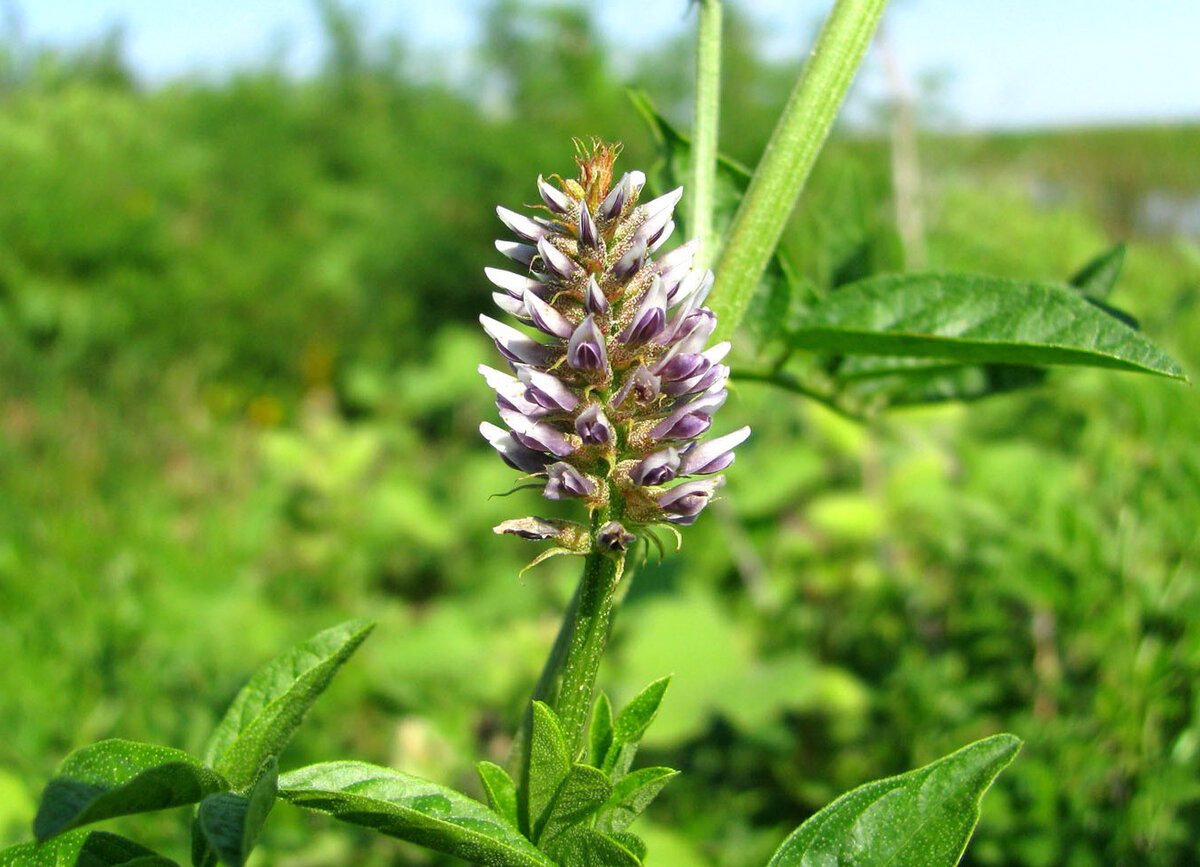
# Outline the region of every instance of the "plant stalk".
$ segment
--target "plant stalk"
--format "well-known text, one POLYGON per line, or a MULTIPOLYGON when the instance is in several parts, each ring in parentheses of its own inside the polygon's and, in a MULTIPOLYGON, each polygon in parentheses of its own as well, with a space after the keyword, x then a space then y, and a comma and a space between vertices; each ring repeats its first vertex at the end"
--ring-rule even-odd
POLYGON ((720 0, 698 0, 699 12, 691 177, 688 187, 689 200, 687 212, 692 222, 691 236, 700 240, 700 247, 695 260, 695 267, 705 269, 715 260, 719 252, 713 226, 713 218, 718 150, 720 74, 723 9, 720 0))
POLYGON ((588 555, 578 592, 578 604, 575 610, 562 671, 562 677, 553 706, 560 719, 562 729, 572 756, 577 757, 581 752, 585 739, 585 730, 592 703, 597 673, 608 640, 616 588, 623 570, 625 555, 613 556, 594 551, 588 555))
POLYGON ((820 34, 817 44, 781 115, 732 224, 716 268, 716 283, 709 302, 719 322, 715 339, 728 339, 743 317, 754 290, 762 276, 819 153, 829 133, 850 84, 878 24, 886 0, 837 0, 820 34))

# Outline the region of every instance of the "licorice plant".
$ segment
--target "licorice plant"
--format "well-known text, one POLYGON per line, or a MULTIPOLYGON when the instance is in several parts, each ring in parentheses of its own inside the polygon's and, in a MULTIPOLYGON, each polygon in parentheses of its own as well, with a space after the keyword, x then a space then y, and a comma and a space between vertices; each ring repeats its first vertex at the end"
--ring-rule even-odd
MULTIPOLYGON (((612 175, 619 147, 595 142, 578 146, 578 176, 535 181, 541 203, 526 213, 499 207, 499 218, 516 237, 496 242, 511 267, 486 270, 496 305, 508 320, 480 317, 507 368, 480 365, 505 427, 484 420, 480 432, 502 458, 548 501, 574 501, 579 521, 528 515, 503 522, 494 531, 552 544, 533 561, 560 554, 583 558, 583 574, 519 727, 509 767, 479 762, 480 787, 488 803, 392 768, 340 760, 278 773, 279 756, 313 703, 373 627, 353 620, 319 634, 262 668, 237 696, 202 753, 114 739, 73 751, 44 790, 30 842, 0 852, 0 865, 167 865, 175 863, 122 836, 84 827, 107 818, 172 807, 191 806, 191 862, 198 867, 244 864, 277 800, 284 801, 481 865, 496 867, 636 867, 647 860, 646 846, 630 827, 676 773, 667 767, 633 768, 637 747, 666 693, 668 678, 658 679, 617 712, 595 686, 619 588, 632 580, 625 563, 639 543, 663 551, 714 499, 749 427, 704 439, 727 395, 729 341, 760 284, 775 308, 759 331, 784 346, 770 367, 736 369, 732 379, 765 382, 858 417, 882 399, 837 376, 843 359, 858 355, 904 389, 928 374, 914 359, 933 359, 953 376, 937 384, 952 397, 978 397, 979 374, 1016 370, 1027 384, 1048 364, 1084 364, 1183 377, 1176 363, 1127 324, 1126 315, 1088 299, 1115 281, 1120 257, 1107 253, 1065 285, 1004 280, 978 275, 882 275, 851 283, 819 299, 793 304, 777 242, 883 10, 884 0, 838 0, 753 176, 718 156, 716 143, 721 14, 720 0, 700 0, 695 135, 689 142, 634 95, 665 153, 653 198, 642 170, 612 175), (684 189, 690 240, 669 250, 684 189), (733 191, 734 211, 716 212, 717 180, 733 191)), ((1020 748, 1015 736, 997 733, 916 771, 861 786, 808 819, 780 846, 767 867, 834 864, 954 865, 978 820, 980 798, 1020 748)))

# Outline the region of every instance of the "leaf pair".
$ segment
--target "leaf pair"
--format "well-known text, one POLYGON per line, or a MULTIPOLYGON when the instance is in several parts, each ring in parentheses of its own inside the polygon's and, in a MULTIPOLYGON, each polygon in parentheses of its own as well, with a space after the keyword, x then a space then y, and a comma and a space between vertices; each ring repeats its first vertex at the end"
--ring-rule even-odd
MULTIPOLYGON (((278 758, 313 703, 373 627, 357 619, 325 631, 266 666, 241 690, 207 746, 204 761, 173 748, 114 739, 81 747, 66 758, 44 791, 33 825, 39 844, 90 823, 114 817, 197 804, 193 825, 192 862, 199 867, 210 867, 219 861, 241 867, 249 854, 276 799, 278 758)), ((40 853, 67 851, 78 843, 79 851, 122 851, 111 834, 86 836, 68 835, 43 846, 28 844, 40 853)), ((153 853, 139 854, 129 842, 130 858, 155 857, 153 853)), ((127 863, 110 859, 96 864, 127 863)), ((144 863, 171 863, 162 858, 144 863)))

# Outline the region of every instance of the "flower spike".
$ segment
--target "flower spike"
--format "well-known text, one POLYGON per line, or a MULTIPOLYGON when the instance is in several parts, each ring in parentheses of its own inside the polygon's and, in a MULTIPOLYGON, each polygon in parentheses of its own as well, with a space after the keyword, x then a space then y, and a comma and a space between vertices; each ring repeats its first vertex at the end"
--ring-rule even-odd
POLYGON ((749 427, 700 442, 726 397, 728 342, 706 347, 717 321, 704 302, 713 280, 710 272, 691 269, 699 243, 692 240, 658 256, 675 229, 674 212, 683 192, 678 188, 647 202, 638 202, 647 178, 641 171, 629 171, 614 183, 611 168, 615 148, 599 145, 579 159, 579 178, 552 182, 539 175, 536 186, 543 216, 527 216, 500 206, 496 213, 518 240, 497 240, 497 249, 527 271, 486 268, 497 306, 526 327, 524 331, 483 315, 480 320, 514 374, 480 366, 508 430, 485 422, 480 431, 507 464, 533 478, 548 500, 579 500, 600 517, 590 527, 533 517, 503 523, 496 532, 559 543, 546 554, 596 551, 619 557, 650 529, 692 524, 725 482, 720 473, 734 462, 734 450, 750 436, 749 427))

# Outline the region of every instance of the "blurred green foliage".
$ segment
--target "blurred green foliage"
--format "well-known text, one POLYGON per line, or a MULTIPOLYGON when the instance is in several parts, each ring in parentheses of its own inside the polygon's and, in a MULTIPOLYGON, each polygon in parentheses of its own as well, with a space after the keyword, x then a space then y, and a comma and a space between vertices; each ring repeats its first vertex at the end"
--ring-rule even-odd
MULTIPOLYGON (((321 3, 331 48, 319 74, 299 81, 268 65, 221 80, 139 87, 112 39, 69 54, 14 45, 0 52, 0 649, 0 845, 25 839, 38 789, 72 746, 115 735, 196 750, 246 675, 284 647, 349 615, 377 617, 381 627, 316 709, 282 764, 356 756, 475 791, 474 759, 500 761, 578 571, 566 557, 517 578, 533 551, 488 532, 501 519, 548 508, 525 493, 497 499, 513 479, 475 432, 492 408, 474 367, 494 354, 471 320, 488 305, 482 266, 495 263, 493 204, 530 201, 536 173, 568 172, 571 135, 624 139, 627 166, 648 164, 652 144, 621 86, 632 82, 684 122, 688 49, 667 44, 634 60, 601 43, 583 7, 491 3, 484 78, 470 95, 414 72, 411 47, 367 39, 338 4, 321 3)), ((652 678, 676 674, 641 761, 684 769, 650 811, 651 864, 762 864, 790 828, 846 789, 926 762, 994 731, 1015 731, 1027 745, 989 797, 969 858, 973 865, 1193 864, 1200 803, 1200 605, 1196 519, 1200 512, 1200 410, 1193 390, 1132 375, 1066 370, 1040 389, 981 403, 899 411, 865 428, 756 383, 739 388, 722 423, 756 427, 730 477, 729 494, 666 561, 639 568, 630 583, 601 682, 623 703, 652 678)), ((1198 128, 922 140, 929 266, 1059 280, 1121 235, 1130 240, 1127 268, 1113 297, 1194 373, 1200 364, 1200 247, 1162 219, 1196 204, 1198 128)), ((824 155, 785 242, 804 279, 821 288, 899 262, 886 140, 841 136, 824 155)), ((747 25, 732 20, 724 149, 752 165, 794 69, 762 63, 747 25)), ((281 806, 263 840, 272 864, 445 864, 404 844, 371 840, 281 806)), ((176 816, 117 823, 116 828, 178 856, 176 816)))

